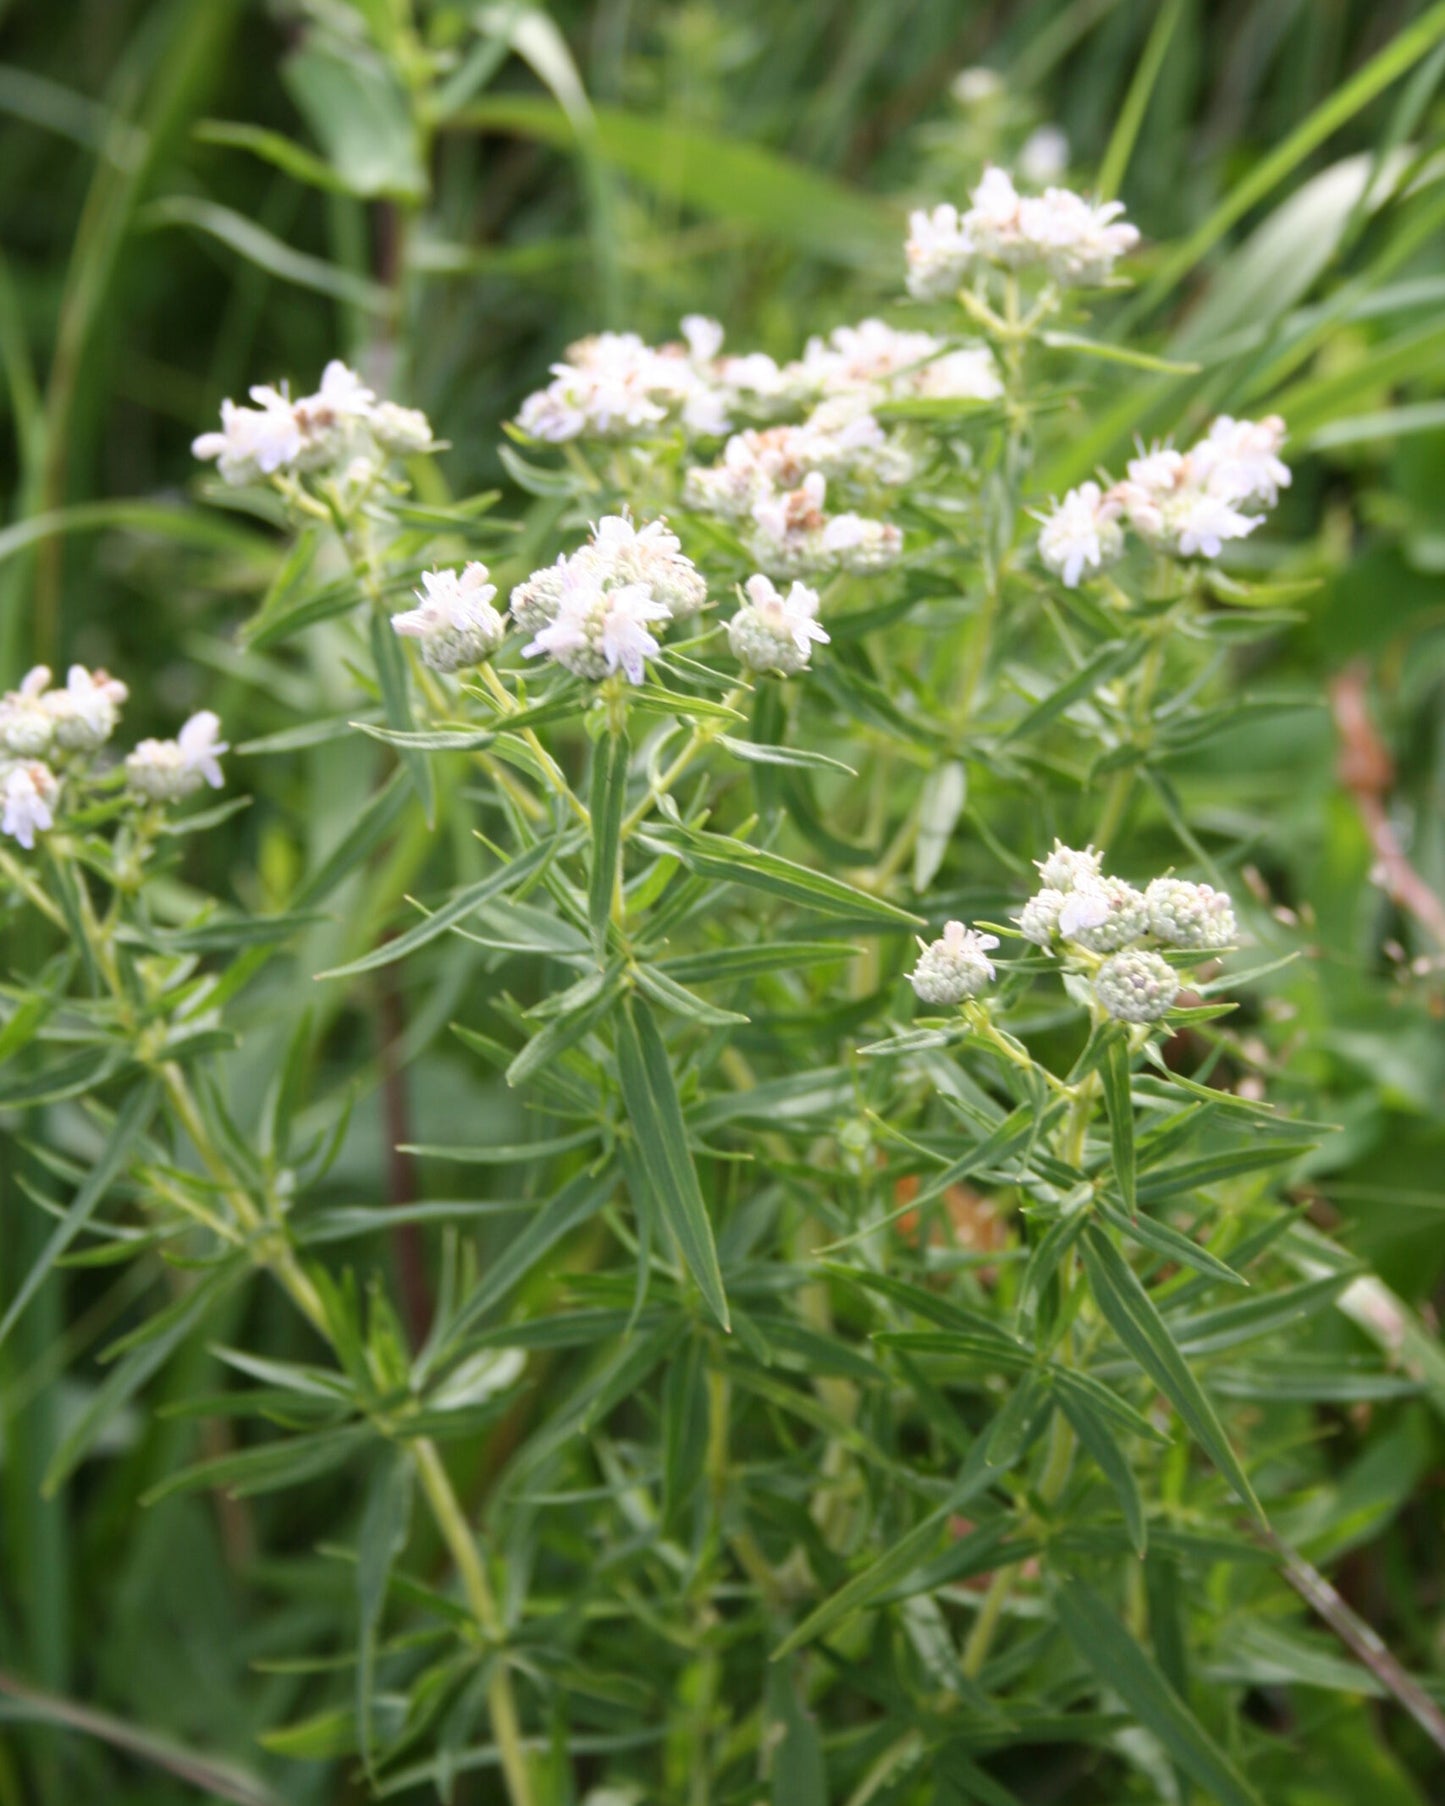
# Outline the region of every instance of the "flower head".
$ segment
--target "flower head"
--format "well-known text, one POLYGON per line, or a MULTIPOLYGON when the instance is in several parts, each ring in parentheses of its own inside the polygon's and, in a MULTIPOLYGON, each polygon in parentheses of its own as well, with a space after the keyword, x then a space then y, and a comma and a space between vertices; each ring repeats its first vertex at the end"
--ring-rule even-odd
POLYGON ((661 648, 647 625, 669 619, 667 608, 654 600, 646 587, 637 583, 606 589, 594 571, 570 565, 556 615, 523 650, 527 658, 548 654, 573 673, 595 680, 621 670, 632 684, 642 683, 646 659, 656 655, 661 648))
POLYGON ((470 562, 461 570, 430 571, 422 574, 423 590, 416 592, 422 606, 390 617, 395 633, 418 640, 424 663, 441 673, 449 673, 482 663, 498 648, 506 632, 503 616, 491 605, 497 589, 487 581, 488 571, 482 563, 470 562))
POLYGON ((1206 884, 1198 884, 1170 877, 1162 877, 1151 881, 1144 894, 1149 914, 1149 931, 1158 939, 1180 947, 1215 950, 1232 945, 1238 931, 1229 895, 1206 884))
POLYGON ((128 697, 128 687, 100 668, 92 672, 77 664, 69 667, 66 686, 49 691, 42 700, 52 719, 56 744, 68 750, 94 752, 109 739, 118 722, 120 709, 128 697))
POLYGON ((1111 953, 1141 938, 1149 932, 1149 909, 1142 894, 1120 878, 1101 876, 1081 883, 1067 894, 1059 911, 1058 930, 1063 938, 1096 953, 1111 953))
POLYGON ((36 833, 50 830, 53 825, 53 806, 60 787, 57 778, 47 765, 37 759, 0 764, 0 833, 13 837, 26 851, 33 850, 36 833))
POLYGON ((149 800, 159 802, 179 801, 199 790, 205 784, 219 789, 224 781, 218 758, 230 749, 219 737, 220 721, 213 711, 203 710, 190 717, 174 740, 145 739, 138 744, 125 761, 126 776, 134 792, 149 800))
POLYGON ((728 625, 729 643, 739 662, 751 671, 793 675, 807 667, 814 643, 827 644, 830 637, 816 619, 820 602, 817 592, 796 581, 784 597, 768 577, 758 573, 748 579, 745 588, 748 599, 728 625))
POLYGON ((17 689, 0 697, 0 756, 7 754, 19 759, 37 758, 47 752, 53 739, 55 726, 54 714, 47 705, 46 694, 51 676, 49 667, 35 666, 25 676, 17 689))
POLYGON ((708 585, 691 560, 682 553, 679 539, 660 518, 637 526, 627 514, 604 517, 594 527, 590 546, 583 553, 605 581, 619 585, 643 585, 671 618, 683 618, 697 613, 706 605, 708 585))
POLYGON ((1081 884, 1096 880, 1101 873, 1103 855, 1090 845, 1082 850, 1069 848, 1056 838, 1052 850, 1042 861, 1036 862, 1042 885, 1066 893, 1081 884))
POLYGON ((905 244, 908 293, 921 301, 939 300, 951 297, 963 286, 973 266, 977 247, 957 208, 944 202, 930 210, 920 209, 909 213, 909 236, 905 244))
POLYGON ((995 980, 995 967, 985 955, 999 944, 997 937, 967 927, 960 921, 949 921, 945 926, 943 936, 929 944, 919 940, 920 959, 909 979, 917 995, 926 1004, 953 1005, 977 995, 995 980))
POLYGON ((1069 491, 1049 516, 1044 517, 1038 541, 1041 561, 1070 588, 1076 588, 1086 573, 1099 573, 1123 553, 1123 533, 1118 521, 1120 505, 1112 496, 1105 496, 1096 482, 1089 481, 1069 491))
POLYGON ((1172 1006, 1180 988, 1177 974, 1160 954, 1146 949, 1132 948, 1115 954, 1100 966, 1093 980, 1094 994, 1106 1013, 1119 1020, 1134 1023, 1149 1023, 1161 1019, 1172 1006))

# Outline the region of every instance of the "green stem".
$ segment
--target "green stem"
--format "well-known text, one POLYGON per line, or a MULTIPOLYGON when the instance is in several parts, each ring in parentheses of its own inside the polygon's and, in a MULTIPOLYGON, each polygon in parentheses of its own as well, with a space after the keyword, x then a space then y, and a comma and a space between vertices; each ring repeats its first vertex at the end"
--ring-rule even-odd
MULTIPOLYGON (((503 1627, 476 1541, 437 1450, 430 1439, 422 1438, 411 1444, 412 1456, 434 1519, 455 1564, 470 1609, 488 1643, 499 1646, 503 1638, 503 1627)), ((534 1806, 535 1800, 510 1673, 502 1650, 496 1647, 488 1690, 489 1712, 511 1806, 534 1806)))
MULTIPOLYGON (((623 820, 619 837, 625 841, 640 824, 660 797, 667 794, 695 757, 711 743, 723 729, 724 723, 710 721, 694 728, 681 751, 623 820)), ((734 709, 745 693, 744 686, 734 687, 723 699, 723 706, 734 709)))

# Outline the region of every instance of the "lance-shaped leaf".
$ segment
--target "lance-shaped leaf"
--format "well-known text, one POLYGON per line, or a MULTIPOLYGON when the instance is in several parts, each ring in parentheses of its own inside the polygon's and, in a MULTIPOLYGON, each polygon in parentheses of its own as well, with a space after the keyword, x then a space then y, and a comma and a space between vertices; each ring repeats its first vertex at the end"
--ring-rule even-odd
POLYGON ((373 1472, 358 1537, 356 1580, 359 1629, 356 1692, 357 1725, 361 1754, 370 1774, 373 1764, 372 1713, 376 1652, 385 1598, 393 1564, 406 1544, 410 1522, 414 1469, 406 1451, 394 1447, 373 1472))
POLYGON ((590 806, 592 841, 588 899, 590 928, 599 953, 605 950, 611 909, 619 880, 620 832, 624 810, 630 749, 625 732, 609 732, 600 740, 594 751, 590 806))
POLYGON ((115 1118, 101 1153, 12 1300, 0 1325, 0 1345, 60 1257, 93 1215, 112 1183, 124 1170, 134 1146, 147 1127, 159 1095, 159 1083, 148 1079, 132 1091, 115 1118))
POLYGON ((1099 1068, 1110 1134, 1115 1179, 1125 1207, 1131 1216, 1136 1212, 1136 1163, 1133 1127, 1133 1104, 1130 1086, 1130 1063, 1127 1032, 1112 1024, 1099 1068))
POLYGON ((1063 1583, 1053 1598, 1060 1622, 1081 1656, 1106 1688, 1120 1695, 1142 1725, 1158 1739, 1209 1799, 1221 1806, 1262 1806, 1257 1794, 1171 1686, 1160 1668, 1089 1586, 1078 1580, 1063 1583))
POLYGON ((633 1000, 619 1013, 617 1053, 622 1093, 646 1178, 661 1216, 675 1238, 684 1261, 722 1327, 729 1328, 728 1310, 712 1227, 687 1142, 684 1120, 666 1049, 650 1008, 640 999, 633 1000))
POLYGON ((1142 1284, 1105 1234, 1092 1224, 1082 1239, 1083 1257, 1093 1294, 1103 1316, 1133 1358, 1174 1404, 1187 1426, 1246 1504, 1263 1520, 1262 1508, 1211 1404, 1142 1284))

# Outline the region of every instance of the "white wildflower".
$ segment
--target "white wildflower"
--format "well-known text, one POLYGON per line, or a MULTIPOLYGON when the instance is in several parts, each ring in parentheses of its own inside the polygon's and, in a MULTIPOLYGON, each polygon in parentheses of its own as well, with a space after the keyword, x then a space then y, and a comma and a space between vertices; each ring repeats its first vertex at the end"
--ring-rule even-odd
POLYGON ((695 364, 709 366, 719 357, 724 340, 724 329, 719 322, 709 317, 697 314, 688 314, 680 321, 680 328, 691 358, 695 364))
POLYGON ((205 784, 219 789, 224 781, 218 758, 230 748, 218 738, 221 723, 213 711, 205 710, 192 715, 174 740, 146 739, 139 743, 125 761, 126 774, 132 788, 143 797, 156 802, 180 801, 198 791, 205 784))
POLYGON ((962 287, 972 270, 977 248, 956 207, 947 202, 930 209, 913 210, 909 216, 909 233, 905 245, 906 283, 909 294, 922 301, 949 299, 962 287))
POLYGON ((378 404, 369 417, 368 424, 373 438, 384 451, 397 456, 413 455, 436 449, 436 443, 431 424, 423 411, 387 401, 378 404))
POLYGON ((1034 251, 1024 238, 1021 222, 1022 200, 1007 172, 996 166, 988 166, 971 196, 971 205, 962 218, 963 229, 970 235, 981 258, 1010 267, 1028 261, 1034 251))
POLYGON ((220 476, 230 485, 243 485, 274 474, 294 464, 302 451, 304 436, 289 397, 274 387, 258 385, 250 388, 251 399, 259 404, 257 408, 240 407, 228 399, 221 404, 222 431, 202 434, 192 442, 193 455, 204 461, 216 459, 220 476))
POLYGON ((828 561, 821 544, 827 484, 823 474, 811 471, 796 489, 768 495, 753 504, 751 511, 756 528, 751 544, 758 563, 784 576, 818 569, 828 561))
POLYGON ((1056 838, 1052 849, 1045 859, 1036 863, 1042 885, 1046 888, 1067 892, 1098 879, 1102 870, 1102 854, 1091 845, 1081 850, 1069 848, 1056 838))
POLYGON ((767 576, 756 573, 745 584, 747 600, 728 625, 729 642, 735 656, 748 671, 793 675, 808 667, 813 643, 828 643, 830 637, 817 620, 819 601, 818 593, 796 580, 785 597, 767 576))
POLYGON ((8 754, 19 759, 37 758, 47 752, 54 736, 54 716, 44 700, 52 673, 47 666, 35 666, 24 676, 18 689, 0 697, 0 755, 8 754))
POLYGON ((1116 954, 1101 965, 1093 979, 1094 995, 1109 1016, 1131 1023, 1149 1023, 1163 1018, 1173 1004, 1180 988, 1177 974, 1160 954, 1144 949, 1131 949, 1116 954))
POLYGON ((919 940, 921 956, 909 980, 921 1001, 937 1005, 953 1005, 977 995, 995 980, 995 969, 986 954, 1000 944, 996 936, 968 928, 959 920, 945 923, 944 935, 930 944, 919 940))
POLYGON ((1040 186, 1056 182, 1067 171, 1070 151, 1069 140, 1065 131, 1057 124, 1047 123, 1036 128, 1025 141, 1018 152, 1018 169, 1027 182, 1040 186))
POLYGON ((1040 262, 1055 281, 1076 286, 1096 286, 1110 281, 1117 260, 1137 246, 1139 235, 1135 227, 1121 220, 1123 204, 1115 201, 1095 205, 1069 190, 1049 186, 1042 196, 1024 200, 1019 207, 1019 228, 1031 258, 1040 262))
POLYGON ((390 617, 395 633, 418 640, 423 661, 433 669, 446 674, 483 663, 497 649, 505 635, 505 619, 491 604, 497 589, 487 581, 487 566, 473 560, 461 570, 433 570, 422 574, 423 590, 416 592, 421 607, 390 617))
POLYGON ((534 635, 554 620, 559 610, 568 579, 569 561, 565 555, 560 555, 554 564, 535 571, 522 583, 513 588, 509 601, 509 610, 513 620, 521 630, 534 635))
POLYGON ((969 346, 952 350, 924 365, 911 375, 912 394, 922 399, 993 401, 1003 395, 1003 383, 992 352, 984 346, 969 346))
POLYGON ((901 556, 903 547, 901 530, 891 523, 868 518, 849 512, 832 517, 825 523, 820 538, 820 547, 825 556, 845 570, 857 573, 868 573, 887 568, 901 556))
POLYGON ((550 655, 565 668, 593 681, 622 670, 631 683, 643 682, 645 660, 661 650, 647 624, 668 620, 668 610, 640 583, 605 589, 595 573, 573 566, 569 567, 557 615, 524 649, 524 657, 550 655))
POLYGON ((681 551, 681 542, 662 518, 637 526, 625 515, 603 517, 593 529, 589 560, 607 580, 620 585, 643 585, 672 618, 682 619, 698 613, 707 603, 707 582, 690 559, 681 551))
POLYGON ((66 687, 50 690, 43 698, 44 705, 52 720, 56 744, 68 750, 94 752, 109 739, 118 722, 120 709, 128 697, 128 687, 100 668, 93 672, 76 663, 69 668, 66 687))
POLYGON ((1291 485, 1291 471, 1278 455, 1285 438, 1284 421, 1275 414, 1257 422, 1222 416, 1213 421, 1206 437, 1193 447, 1189 455, 1197 479, 1207 491, 1237 504, 1256 500, 1271 508, 1277 503, 1279 490, 1291 485))
POLYGON ((1104 494, 1096 482, 1089 481, 1069 491, 1049 516, 1044 516, 1038 542, 1041 562, 1069 588, 1076 588, 1087 572, 1097 574, 1123 554, 1123 533, 1118 520, 1120 505, 1116 498, 1104 494))
POLYGON ((1003 76, 988 66, 970 66, 960 71, 950 82, 950 93, 959 104, 965 106, 981 106, 998 98, 1006 91, 1003 76))
POLYGON ((58 779, 46 764, 37 759, 0 765, 0 804, 4 805, 0 818, 0 832, 15 839, 24 850, 33 850, 36 833, 47 831, 54 826, 53 807, 59 788, 58 779))

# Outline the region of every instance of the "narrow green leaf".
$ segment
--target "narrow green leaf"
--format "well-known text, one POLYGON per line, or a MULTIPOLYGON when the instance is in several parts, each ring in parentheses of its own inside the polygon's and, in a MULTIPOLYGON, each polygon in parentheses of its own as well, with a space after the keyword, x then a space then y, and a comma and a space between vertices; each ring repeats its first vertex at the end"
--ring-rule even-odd
POLYGON ((858 949, 845 941, 782 941, 767 944, 718 947, 696 954, 674 956, 655 962, 654 968, 683 983, 745 979, 778 970, 794 970, 807 965, 857 958, 858 949))
POLYGON ((917 927, 924 925, 923 919, 889 902, 781 856, 723 836, 699 831, 653 828, 637 837, 655 855, 676 857, 695 872, 772 894, 819 912, 917 927))
POLYGON ((138 212, 137 225, 140 230, 179 226, 197 230, 219 241, 247 261, 281 281, 328 296, 371 313, 390 313, 393 301, 385 286, 310 254, 298 251, 240 213, 197 196, 175 195, 152 201, 138 212))
POLYGON ((359 1531, 357 1551, 356 1586, 359 1629, 356 1683, 356 1717, 361 1754, 369 1775, 373 1772, 373 1694, 376 1654, 387 1588, 393 1564, 405 1546, 409 1531, 414 1473, 412 1461, 404 1450, 392 1447, 373 1469, 359 1531))
POLYGON ((617 1030, 618 1067, 624 1102, 648 1183, 661 1216, 675 1238, 683 1260, 724 1330, 729 1327, 728 1308, 711 1224, 697 1178, 666 1048, 649 1007, 638 998, 619 1011, 617 1030))
POLYGON ((544 1205, 490 1266, 475 1289, 464 1299, 448 1329, 448 1346, 454 1346, 458 1338, 529 1273, 539 1260, 565 1236, 601 1210, 616 1185, 611 1170, 599 1176, 583 1173, 571 1180, 544 1205))
POLYGON ((1066 1633, 1104 1688, 1120 1695, 1141 1724, 1157 1738, 1210 1799, 1220 1806, 1262 1806, 1259 1797, 1177 1694, 1155 1662, 1123 1626, 1093 1589, 1078 1579, 1062 1583, 1054 1592, 1055 1606, 1066 1633))
POLYGON ((625 809, 630 747, 625 731, 608 731, 594 747, 590 807, 592 834, 589 871, 588 910, 594 944, 600 954, 605 953, 613 903, 620 884, 620 829, 625 809))
POLYGON ((1172 1402, 1189 1429, 1245 1503, 1264 1521, 1263 1511, 1212 1406, 1138 1278, 1103 1232, 1091 1225, 1082 1242, 1084 1262, 1098 1308, 1129 1353, 1172 1402))
POLYGON ((1099 1200, 1097 1206, 1100 1215, 1123 1235, 1167 1259, 1186 1265, 1208 1278, 1235 1287, 1248 1287, 1249 1281, 1190 1237, 1160 1220, 1141 1215, 1132 1218, 1109 1205, 1106 1200, 1099 1200))
POLYGON ((0 1346, 56 1262, 86 1224, 117 1177, 124 1171, 136 1142, 144 1134, 159 1098, 159 1082, 148 1078, 133 1089, 118 1112, 98 1158, 15 1295, 0 1322, 0 1346))
POLYGON ((511 860, 498 871, 459 892, 447 903, 402 935, 387 941, 355 961, 317 974, 318 980, 355 976, 405 958, 443 933, 491 898, 519 885, 543 866, 558 849, 559 842, 554 839, 539 844, 511 860))
MULTIPOLYGON (((370 641, 387 720, 391 728, 406 733, 414 731, 406 658, 401 641, 384 614, 373 612, 370 623, 370 641)), ((421 749, 403 746, 401 756, 430 826, 434 818, 435 796, 430 764, 421 749)))
POLYGON ((1116 1494, 1134 1550, 1142 1559, 1147 1549, 1147 1525, 1141 1496, 1128 1455, 1118 1444, 1109 1424, 1079 1392, 1061 1389, 1056 1399, 1082 1445, 1103 1473, 1116 1494))
POLYGON ((720 733, 714 742, 745 762, 809 769, 840 771, 849 776, 857 776, 855 769, 840 761, 815 751, 781 745, 740 740, 720 733))
POLYGON ((674 980, 665 972, 644 962, 635 967, 634 974, 638 988, 671 1013, 712 1026, 724 1026, 746 1022, 750 1019, 742 1013, 713 1006, 674 980))
POLYGON ((1131 1216, 1137 1213, 1136 1186, 1136 1165, 1131 1087, 1131 1066, 1127 1033, 1115 1026, 1108 1035, 1099 1069, 1110 1133, 1114 1175, 1124 1206, 1131 1216))
POLYGON ((1080 335, 1051 329, 1041 334, 1043 342, 1051 348, 1158 373, 1185 375, 1196 374, 1203 368, 1199 363, 1167 358, 1131 347, 1092 340, 1080 335))

